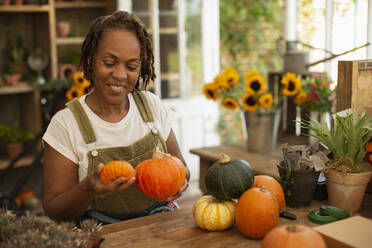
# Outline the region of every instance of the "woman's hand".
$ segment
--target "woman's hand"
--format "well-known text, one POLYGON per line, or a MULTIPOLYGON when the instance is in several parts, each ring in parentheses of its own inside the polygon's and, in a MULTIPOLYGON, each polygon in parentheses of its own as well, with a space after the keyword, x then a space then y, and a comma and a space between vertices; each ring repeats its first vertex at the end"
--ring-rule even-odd
POLYGON ((100 174, 104 166, 103 162, 97 166, 96 170, 89 174, 87 177, 88 188, 98 194, 105 195, 110 195, 126 189, 135 182, 135 176, 128 180, 124 177, 120 177, 113 181, 109 184, 105 184, 101 181, 100 176, 100 174))
POLYGON ((187 187, 188 189, 189 184, 188 180, 185 180, 185 181, 184 185, 180 188, 179 192, 172 196, 167 198, 166 201, 171 201, 176 199, 180 197, 185 190, 186 192, 187 187))

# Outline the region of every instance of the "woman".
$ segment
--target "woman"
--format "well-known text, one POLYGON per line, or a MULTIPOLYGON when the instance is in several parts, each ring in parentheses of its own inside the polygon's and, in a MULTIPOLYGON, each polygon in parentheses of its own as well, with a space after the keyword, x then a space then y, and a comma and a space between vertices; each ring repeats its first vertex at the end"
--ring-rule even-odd
POLYGON ((80 65, 86 79, 90 81, 93 88, 92 92, 68 103, 67 107, 54 115, 43 138, 45 149, 43 180, 43 207, 48 216, 56 220, 79 220, 87 215, 106 223, 138 217, 173 208, 172 200, 178 198, 187 187, 190 173, 187 168, 187 180, 180 192, 164 202, 158 203, 153 199, 142 194, 133 183, 134 179, 119 178, 107 186, 100 181, 99 175, 105 163, 114 160, 126 160, 134 166, 145 159, 149 159, 155 149, 160 149, 184 161, 175 136, 171 128, 171 113, 153 93, 138 90, 144 88, 155 79, 153 51, 150 36, 138 18, 128 12, 118 11, 111 15, 98 18, 92 25, 82 46, 82 54, 80 65))

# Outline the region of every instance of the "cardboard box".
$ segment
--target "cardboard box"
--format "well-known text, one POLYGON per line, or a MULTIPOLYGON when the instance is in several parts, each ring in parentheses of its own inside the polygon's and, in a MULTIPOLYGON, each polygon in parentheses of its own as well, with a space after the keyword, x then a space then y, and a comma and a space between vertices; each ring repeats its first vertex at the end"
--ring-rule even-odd
POLYGON ((327 248, 372 248, 372 220, 361 216, 353 216, 353 217, 323 225, 312 228, 322 235, 327 245, 327 248))

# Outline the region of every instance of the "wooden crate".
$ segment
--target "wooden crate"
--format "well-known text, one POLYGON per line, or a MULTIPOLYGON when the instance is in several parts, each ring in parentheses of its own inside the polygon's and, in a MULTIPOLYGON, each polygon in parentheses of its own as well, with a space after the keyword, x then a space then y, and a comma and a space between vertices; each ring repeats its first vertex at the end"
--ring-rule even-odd
POLYGON ((338 112, 347 109, 353 106, 360 112, 366 110, 367 114, 372 115, 372 60, 357 60, 355 61, 338 61, 337 96, 336 111, 338 112))

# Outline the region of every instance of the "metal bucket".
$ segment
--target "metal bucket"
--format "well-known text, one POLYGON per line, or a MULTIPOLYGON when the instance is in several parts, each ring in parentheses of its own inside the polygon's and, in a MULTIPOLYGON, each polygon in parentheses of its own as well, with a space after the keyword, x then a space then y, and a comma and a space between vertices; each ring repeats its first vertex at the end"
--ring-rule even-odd
POLYGON ((244 111, 244 121, 247 137, 247 146, 248 150, 254 152, 263 153, 272 152, 276 150, 277 144, 278 133, 280 117, 280 110, 269 112, 252 112, 244 111))

